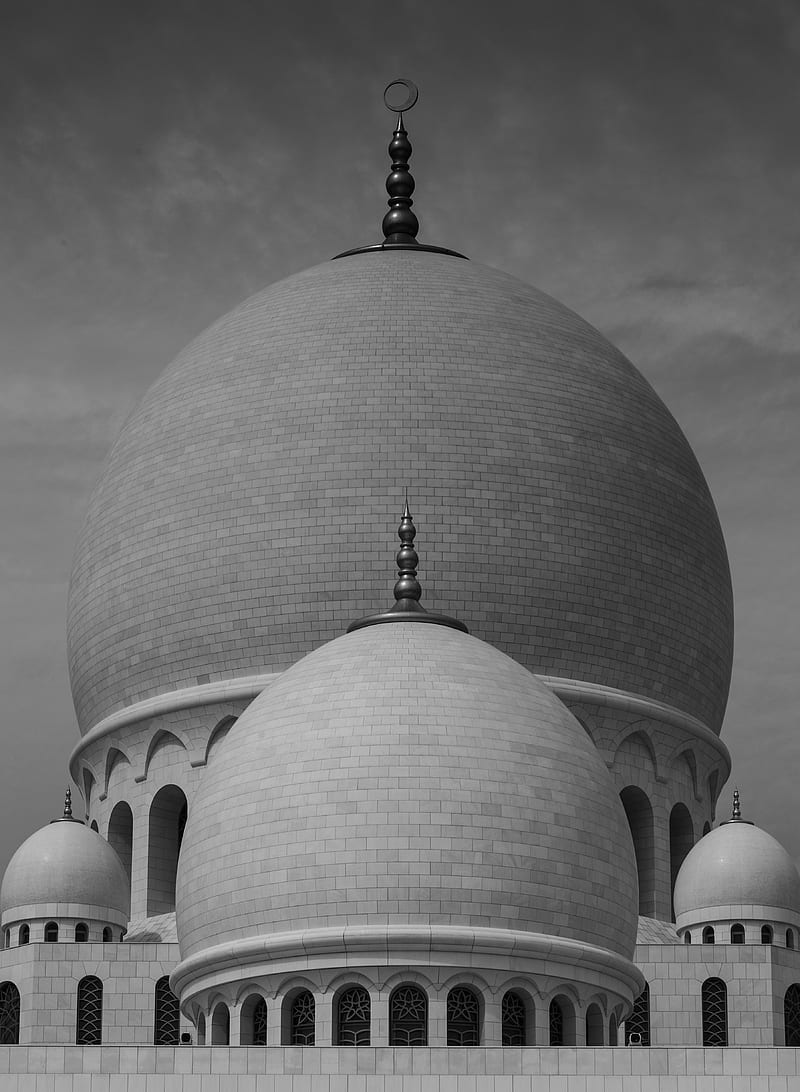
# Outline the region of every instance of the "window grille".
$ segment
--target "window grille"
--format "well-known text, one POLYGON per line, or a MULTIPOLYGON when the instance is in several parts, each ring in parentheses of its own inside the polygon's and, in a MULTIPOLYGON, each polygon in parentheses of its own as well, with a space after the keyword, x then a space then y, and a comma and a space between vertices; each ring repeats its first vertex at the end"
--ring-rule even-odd
POLYGON ((525 1046, 526 1005, 523 999, 517 992, 509 991, 503 997, 501 1007, 502 1046, 525 1046))
POLYGON ((477 997, 473 991, 465 987, 455 987, 449 992, 447 1000, 447 1046, 477 1046, 479 1042, 479 1005, 477 997))
POLYGON ((315 1042, 315 1003, 314 998, 310 991, 300 991, 292 1001, 290 1016, 290 1045, 300 1045, 313 1046, 315 1042))
POLYGON ((421 988, 413 985, 399 986, 392 994, 390 1001, 390 1046, 427 1046, 427 996, 421 988))
POLYGON ((551 1001, 549 1009, 549 1038, 551 1046, 564 1046, 564 1014, 558 1001, 554 999, 551 1001))
POLYGON ((737 945, 741 945, 745 943, 745 930, 743 925, 739 924, 735 924, 731 927, 730 936, 731 944, 737 945))
POLYGON ((727 1046, 728 1037, 727 1024, 727 990, 724 982, 718 978, 709 978, 702 985, 702 1030, 704 1046, 727 1046))
POLYGON ((703 929, 702 938, 702 944, 715 944, 715 935, 713 927, 708 926, 703 929))
POLYGON ((642 992, 634 1003, 632 1012, 625 1022, 625 1046, 631 1045, 632 1035, 634 1043, 646 1047, 650 1047, 650 1013, 649 984, 646 983, 642 992))
POLYGON ((19 944, 22 945, 28 944, 30 940, 30 928, 28 924, 24 924, 20 927, 19 934, 19 944))
POLYGON ((88 926, 84 923, 79 923, 75 928, 75 942, 88 942, 88 926))
POLYGON ((363 987, 351 987, 343 992, 339 998, 337 1008, 337 1043, 341 1046, 366 1046, 370 1044, 370 1000, 369 995, 363 987))
POLYGON ((787 989, 784 1000, 785 1043, 786 1047, 800 1047, 800 984, 794 983, 787 989))
POLYGON ((58 926, 55 922, 50 922, 45 925, 44 934, 44 941, 54 943, 58 941, 58 926))
POLYGON ((19 991, 13 983, 7 981, 0 984, 0 1045, 18 1045, 19 1041, 20 1009, 20 996, 19 991))
POLYGON ((102 1040, 102 999, 103 989, 101 981, 96 976, 86 976, 79 982, 77 994, 77 1017, 76 1040, 77 1045, 99 1045, 102 1040))
POLYGON ((267 1046, 267 1004, 263 997, 259 997, 253 1008, 252 1015, 252 1045, 261 1046, 267 1046))
POLYGON ((761 929, 761 944, 770 945, 773 943, 773 931, 771 926, 764 924, 761 929))
POLYGON ((154 994, 154 1045, 178 1045, 180 1040, 179 1000, 171 990, 168 976, 164 976, 156 982, 154 994))

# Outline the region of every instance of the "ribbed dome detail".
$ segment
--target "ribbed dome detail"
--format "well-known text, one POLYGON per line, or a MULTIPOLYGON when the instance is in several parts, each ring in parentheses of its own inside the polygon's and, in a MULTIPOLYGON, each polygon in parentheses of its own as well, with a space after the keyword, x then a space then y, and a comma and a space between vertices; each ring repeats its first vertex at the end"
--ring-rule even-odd
POLYGON ((231 730, 195 797, 184 836, 177 880, 177 926, 182 959, 229 942, 304 930, 387 925, 449 925, 529 931, 583 942, 631 959, 636 937, 637 880, 631 835, 609 772, 582 727, 550 691, 513 660, 475 638, 442 626, 399 622, 362 629, 331 642, 296 664, 248 707, 231 730))
POLYGON ((172 689, 285 667, 340 632, 343 621, 372 612, 386 597, 386 528, 393 526, 406 486, 426 545, 422 578, 426 607, 461 619, 471 631, 537 672, 610 686, 665 701, 719 729, 728 691, 732 644, 731 590, 725 550, 713 503, 696 460, 676 423, 646 381, 606 339, 566 308, 515 278, 472 262, 437 254, 396 251, 352 255, 309 270, 262 291, 206 331, 174 361, 126 423, 93 495, 75 556, 69 600, 69 661, 74 698, 82 732, 122 706, 172 689), (463 579, 478 550, 492 559, 476 587, 463 579))

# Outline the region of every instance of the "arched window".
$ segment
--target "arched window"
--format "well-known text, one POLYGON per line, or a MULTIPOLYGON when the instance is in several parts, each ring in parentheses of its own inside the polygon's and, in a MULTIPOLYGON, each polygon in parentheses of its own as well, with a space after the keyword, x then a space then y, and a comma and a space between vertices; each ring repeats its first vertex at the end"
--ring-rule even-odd
POLYGON ((715 933, 713 927, 708 926, 703 929, 702 936, 702 944, 715 944, 715 933))
POLYGON ((800 984, 794 983, 787 989, 784 1000, 785 1047, 800 1047, 800 984))
POLYGON ((147 889, 147 915, 154 915, 173 912, 175 908, 175 884, 179 852, 186 820, 186 797, 181 789, 171 784, 161 788, 156 794, 150 807, 149 822, 147 889))
POLYGON ((693 846, 694 839, 692 819, 688 810, 684 804, 678 803, 672 809, 669 822, 670 850, 671 891, 674 891, 675 881, 683 861, 693 846))
POLYGON ((126 801, 119 801, 112 810, 109 820, 107 839, 112 848, 117 852, 130 881, 131 875, 133 839, 133 815, 130 807, 126 801))
POLYGON ((163 976, 156 983, 154 993, 154 1045, 178 1045, 180 1041, 180 1027, 179 1004, 178 999, 171 990, 168 976, 163 976))
POLYGON ((737 923, 731 926, 730 935, 730 942, 734 945, 743 945, 745 942, 745 930, 742 924, 737 923))
POLYGON ((702 984, 702 1026, 703 1046, 728 1046, 727 1017, 727 990, 724 981, 718 978, 709 978, 702 984))
POLYGON ((267 1005, 265 999, 259 994, 251 994, 244 1002, 241 1008, 240 1025, 240 1044, 244 1046, 267 1046, 267 1005))
POLYGON ((651 917, 655 915, 655 848, 653 811, 648 797, 639 787, 629 786, 621 790, 620 797, 626 814, 634 846, 639 884, 639 915, 651 917))
POLYGON ((558 1001, 554 999, 550 1002, 549 1011, 549 1040, 550 1046, 560 1046, 564 1045, 564 1023, 563 1012, 558 1001))
POLYGON ((336 1041, 338 1046, 370 1046, 370 1027, 371 1009, 369 993, 363 987, 355 986, 344 990, 339 996, 336 1008, 336 1024, 337 1028, 336 1041))
POLYGON ((637 1045, 650 1047, 650 1015, 649 984, 645 983, 644 989, 634 1002, 633 1010, 625 1022, 625 1045, 637 1045))
POLYGON ((14 983, 7 981, 0 984, 0 1045, 19 1045, 20 1009, 20 992, 14 983))
POLYGON ((585 1021, 586 1025, 586 1046, 604 1046, 604 1023, 602 1013, 598 1005, 592 1004, 587 1008, 585 1021))
POLYGON ((469 987, 459 986, 449 990, 447 1001, 447 1046, 479 1046, 480 1020, 480 1009, 477 995, 469 987))
POLYGON ((517 991, 507 991, 502 998, 501 1013, 502 1046, 525 1046, 527 1017, 526 1004, 524 999, 517 991))
POLYGON ((4 930, 4 947, 8 949, 11 945, 11 931, 9 927, 4 930))
POLYGON ((121 944, 124 940, 127 930, 124 929, 120 931, 119 937, 119 941, 121 944))
POLYGON ((102 1009, 103 987, 100 979, 94 976, 86 976, 78 983, 77 997, 76 1045, 99 1045, 102 1041, 102 1009))
POLYGON ((19 930, 19 944, 24 945, 28 944, 30 940, 30 928, 28 924, 23 924, 19 930))
POLYGON ((765 945, 771 945, 773 942, 773 930, 771 926, 767 924, 763 924, 761 930, 761 943, 765 945))
POLYGON ((230 1015, 227 1005, 220 1001, 215 1007, 211 1016, 211 1045, 229 1045, 230 1037, 230 1015))
POLYGON ((391 994, 389 1006, 390 1030, 389 1046, 427 1046, 428 1037, 427 1033, 428 1003, 426 993, 416 985, 407 984, 397 987, 391 994))
POLYGON ((87 923, 78 923, 75 927, 75 942, 87 942, 89 932, 87 923))
POLYGON ((786 948, 792 950, 794 949, 795 945, 794 937, 794 933, 792 929, 786 929, 786 948))
POLYGON ((58 936, 59 932, 58 925, 54 922, 49 922, 45 925, 44 932, 44 941, 54 943, 58 941, 58 936))
POLYGON ((618 1046, 618 1021, 615 1013, 612 1013, 609 1020, 609 1046, 614 1047, 618 1046))
POLYGON ((200 1013, 197 1020, 197 1031, 198 1045, 202 1046, 205 1045, 206 1031, 206 1022, 204 1013, 200 1013))
POLYGON ((549 1037, 551 1046, 571 1046, 576 1044, 576 1026, 575 1011, 571 1001, 565 995, 559 995, 551 1001, 549 1009, 549 1037))
POLYGON ((687 930, 684 934, 684 944, 689 945, 692 943, 691 931, 687 930))
POLYGON ((309 990, 302 990, 291 1001, 289 1028, 289 1037, 290 1045, 313 1046, 315 1042, 315 999, 309 990))
POLYGON ((111 927, 106 926, 108 927, 104 927, 102 934, 102 939, 103 943, 110 943, 113 939, 113 935, 111 927))

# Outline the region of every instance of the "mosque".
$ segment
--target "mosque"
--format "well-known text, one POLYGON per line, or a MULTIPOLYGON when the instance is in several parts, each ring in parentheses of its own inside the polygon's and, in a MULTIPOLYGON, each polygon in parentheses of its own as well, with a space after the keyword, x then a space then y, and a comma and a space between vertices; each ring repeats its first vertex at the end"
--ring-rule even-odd
POLYGON ((684 434, 648 383, 613 345, 566 307, 515 278, 419 240, 404 116, 417 100, 413 83, 397 80, 386 92, 396 118, 382 243, 353 248, 249 298, 193 341, 162 374, 122 429, 92 496, 75 555, 68 604, 68 665, 81 736, 68 765, 78 793, 11 858, 0 891, 0 1084, 15 1092, 97 1090, 359 1089, 526 1088, 633 1089, 698 1089, 711 1073, 728 1075, 727 1090, 796 1089, 800 1067, 800 877, 787 852, 722 790, 732 769, 720 735, 732 666, 732 594, 724 541, 710 492, 684 434))

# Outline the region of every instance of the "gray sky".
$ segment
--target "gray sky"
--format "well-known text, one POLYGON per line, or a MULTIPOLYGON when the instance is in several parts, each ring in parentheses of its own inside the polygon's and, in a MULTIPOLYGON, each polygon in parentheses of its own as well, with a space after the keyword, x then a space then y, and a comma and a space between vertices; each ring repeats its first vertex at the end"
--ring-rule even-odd
POLYGON ((188 340, 230 307, 265 284, 380 236, 391 119, 381 103, 383 85, 400 74, 420 84, 420 102, 408 118, 422 237, 513 273, 564 300, 619 345, 656 387, 686 432, 708 477, 729 545, 738 632, 733 687, 724 732, 746 813, 800 857, 797 820, 800 573, 798 558, 800 427, 798 278, 800 167, 797 110, 800 63, 800 8, 789 0, 669 0, 420 3, 176 2, 5 1, 0 14, 0 682, 3 746, 0 768, 0 869, 21 840, 60 810, 67 755, 78 738, 65 668, 65 602, 72 552, 89 493, 117 430, 144 391, 188 340))

